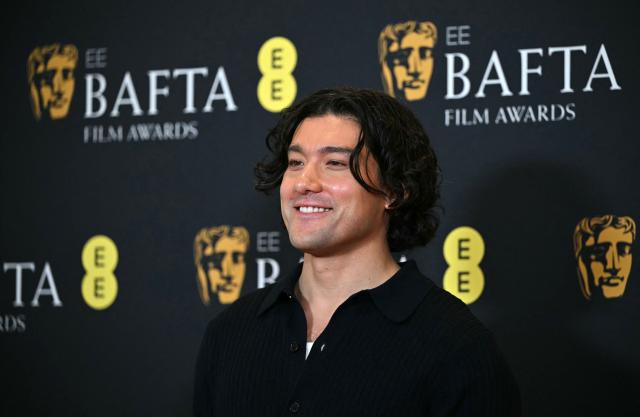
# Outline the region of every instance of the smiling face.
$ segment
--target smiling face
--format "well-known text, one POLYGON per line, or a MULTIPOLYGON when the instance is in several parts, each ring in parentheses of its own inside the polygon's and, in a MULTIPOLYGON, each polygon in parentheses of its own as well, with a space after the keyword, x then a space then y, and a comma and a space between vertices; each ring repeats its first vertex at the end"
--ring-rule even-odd
MULTIPOLYGON (((349 158, 359 139, 361 126, 354 120, 332 115, 305 118, 298 127, 289 146, 288 167, 284 174, 280 188, 281 211, 292 245, 303 252, 318 256, 329 256, 347 252, 372 243, 386 243, 386 230, 388 219, 385 213, 386 197, 368 192, 356 180, 349 169, 349 158)), ((366 148, 361 154, 360 169, 366 182, 378 187, 378 165, 373 157, 366 158, 366 148)))

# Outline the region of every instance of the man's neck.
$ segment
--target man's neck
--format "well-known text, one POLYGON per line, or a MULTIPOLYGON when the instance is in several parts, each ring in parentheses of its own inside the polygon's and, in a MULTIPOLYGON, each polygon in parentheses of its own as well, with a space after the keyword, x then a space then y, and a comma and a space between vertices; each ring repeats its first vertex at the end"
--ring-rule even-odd
POLYGON ((326 257, 318 257, 305 253, 303 267, 297 290, 299 297, 313 310, 327 311, 334 310, 352 295, 360 291, 377 287, 386 281, 400 269, 392 256, 386 244, 381 248, 363 248, 334 256, 326 257))

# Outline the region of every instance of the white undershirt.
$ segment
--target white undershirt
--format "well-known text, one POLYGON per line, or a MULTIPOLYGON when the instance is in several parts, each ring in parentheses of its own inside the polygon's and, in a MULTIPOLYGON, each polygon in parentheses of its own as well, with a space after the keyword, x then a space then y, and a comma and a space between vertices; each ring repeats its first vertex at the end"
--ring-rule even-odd
POLYGON ((314 342, 307 342, 306 344, 306 348, 305 361, 308 356, 310 352, 314 342))

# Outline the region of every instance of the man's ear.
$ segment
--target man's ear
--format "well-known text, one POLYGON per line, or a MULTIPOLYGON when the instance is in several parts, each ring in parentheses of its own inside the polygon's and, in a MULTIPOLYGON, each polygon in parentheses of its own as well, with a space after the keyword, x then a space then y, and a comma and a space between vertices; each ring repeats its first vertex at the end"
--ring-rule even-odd
POLYGON ((395 197, 390 193, 386 192, 388 193, 385 193, 384 201, 385 199, 385 204, 384 206, 385 210, 389 210, 392 206, 395 201, 395 197))
POLYGON ((388 210, 393 209, 397 207, 399 202, 401 204, 408 199, 409 193, 403 185, 403 196, 400 200, 397 196, 397 194, 385 187, 385 209, 388 210))

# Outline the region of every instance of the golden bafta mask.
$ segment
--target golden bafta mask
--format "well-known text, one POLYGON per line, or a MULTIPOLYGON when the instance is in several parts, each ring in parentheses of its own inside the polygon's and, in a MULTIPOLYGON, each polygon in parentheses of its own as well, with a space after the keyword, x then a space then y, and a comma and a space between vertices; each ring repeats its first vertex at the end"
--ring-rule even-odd
POLYGON ((433 49, 437 41, 437 27, 431 22, 424 22, 409 21, 405 22, 387 25, 380 33, 378 44, 379 61, 381 66, 383 87, 388 94, 394 97, 402 97, 408 101, 412 101, 424 99, 427 93, 433 70, 433 49))
POLYGON ((609 215, 585 218, 576 226, 574 234, 574 252, 578 265, 578 272, 580 287, 584 296, 588 300, 595 296, 601 296, 606 299, 615 298, 623 296, 629 279, 632 265, 632 245, 635 239, 636 227, 635 222, 629 217, 609 215))
POLYGON ((197 274, 198 288, 202 302, 206 305, 210 304, 211 295, 216 294, 221 304, 230 304, 237 300, 240 294, 244 280, 246 268, 244 257, 249 243, 249 233, 245 227, 231 227, 226 225, 209 228, 204 228, 196 235, 194 243, 194 255, 197 274))
POLYGON ((58 119, 66 117, 72 100, 75 86, 74 72, 78 58, 78 49, 73 45, 64 45, 56 44, 35 48, 29 55, 27 69, 31 100, 34 116, 39 121, 45 113, 52 119, 58 119))

